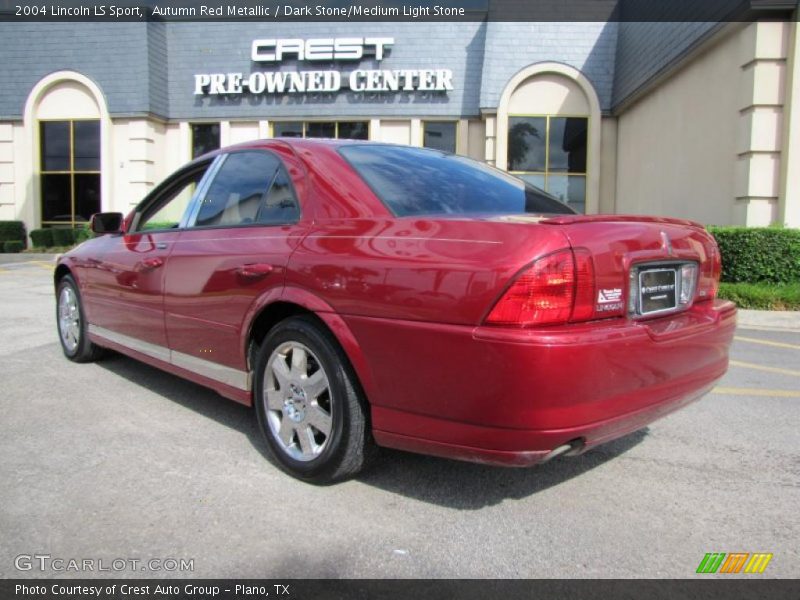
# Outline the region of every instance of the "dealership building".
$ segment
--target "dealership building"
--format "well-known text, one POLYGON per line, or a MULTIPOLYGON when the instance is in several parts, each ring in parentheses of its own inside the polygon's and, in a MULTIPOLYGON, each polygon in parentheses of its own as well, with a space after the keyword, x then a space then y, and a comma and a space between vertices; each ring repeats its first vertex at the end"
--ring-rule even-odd
POLYGON ((22 219, 28 229, 83 223, 94 211, 127 211, 172 170, 208 150, 257 138, 287 136, 356 138, 437 148, 476 158, 525 178, 585 213, 637 213, 691 218, 707 224, 761 226, 777 223, 800 227, 800 169, 789 166, 800 163, 800 51, 795 12, 772 12, 746 22, 717 23, 623 22, 371 22, 187 21, 95 23, 0 23, 0 220, 22 219))

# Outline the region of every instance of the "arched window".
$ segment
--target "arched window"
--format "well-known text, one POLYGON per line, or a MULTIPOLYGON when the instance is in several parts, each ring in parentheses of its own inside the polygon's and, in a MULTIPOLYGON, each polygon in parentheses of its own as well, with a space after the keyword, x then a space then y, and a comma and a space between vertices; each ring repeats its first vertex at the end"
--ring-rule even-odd
POLYGON ((35 175, 38 203, 36 219, 43 226, 74 226, 88 221, 92 214, 102 211, 104 191, 103 165, 107 163, 107 143, 103 141, 107 131, 108 116, 101 93, 92 82, 80 74, 69 72, 53 73, 40 81, 33 89, 26 104, 25 121, 33 141, 35 175))
POLYGON ((507 85, 498 108, 498 140, 497 165, 543 189, 581 213, 596 210, 598 189, 599 122, 600 118, 599 105, 596 95, 587 80, 575 69, 561 64, 540 64, 531 66, 517 74, 507 85))

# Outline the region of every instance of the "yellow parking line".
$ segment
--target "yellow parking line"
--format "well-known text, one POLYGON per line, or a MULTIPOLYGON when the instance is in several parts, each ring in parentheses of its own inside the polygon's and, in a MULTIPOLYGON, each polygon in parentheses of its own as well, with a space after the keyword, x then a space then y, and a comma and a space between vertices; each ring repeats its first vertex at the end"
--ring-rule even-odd
POLYGON ((34 264, 35 266, 49 270, 53 270, 55 266, 53 263, 45 261, 31 261, 31 264, 34 264))
POLYGON ((758 326, 749 325, 745 326, 739 326, 738 329, 744 331, 757 331, 789 333, 800 333, 800 329, 796 328, 788 327, 764 326, 758 326))
POLYGON ((796 398, 800 398, 800 391, 752 388, 742 388, 720 387, 716 387, 711 392, 724 395, 737 395, 752 396, 773 397, 796 398))
POLYGON ((800 371, 789 369, 785 369, 777 367, 766 366, 757 364, 740 361, 730 360, 730 365, 740 367, 754 369, 774 373, 795 376, 800 376, 800 371))
POLYGON ((47 270, 52 270, 55 268, 55 264, 49 261, 35 260, 30 260, 28 261, 24 261, 13 263, 6 263, 0 266, 0 272, 15 273, 20 273, 25 272, 28 267, 33 266, 47 270), (10 264, 14 266, 13 268, 9 268, 10 264))
POLYGON ((744 337, 739 336, 735 336, 734 340, 747 342, 771 346, 791 349, 800 350, 800 345, 778 342, 756 338, 744 337))
POLYGON ((0 275, 18 275, 26 277, 38 277, 42 274, 32 271, 34 270, 10 269, 6 269, 0 268, 0 275))

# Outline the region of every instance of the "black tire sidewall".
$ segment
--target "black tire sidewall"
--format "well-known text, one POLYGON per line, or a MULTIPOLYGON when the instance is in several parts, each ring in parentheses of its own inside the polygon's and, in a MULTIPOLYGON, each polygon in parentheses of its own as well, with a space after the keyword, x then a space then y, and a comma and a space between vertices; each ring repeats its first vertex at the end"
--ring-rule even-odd
POLYGON ((310 320, 302 317, 292 317, 280 323, 267 335, 259 350, 254 373, 254 401, 260 427, 273 456, 283 468, 291 474, 301 479, 318 482, 326 482, 336 471, 346 451, 348 421, 348 382, 341 352, 321 329, 310 320), (270 355, 282 343, 293 341, 303 344, 316 355, 328 378, 332 400, 331 406, 332 418, 332 433, 325 448, 319 456, 309 461, 298 461, 285 453, 272 433, 267 419, 264 394, 264 374, 270 355))

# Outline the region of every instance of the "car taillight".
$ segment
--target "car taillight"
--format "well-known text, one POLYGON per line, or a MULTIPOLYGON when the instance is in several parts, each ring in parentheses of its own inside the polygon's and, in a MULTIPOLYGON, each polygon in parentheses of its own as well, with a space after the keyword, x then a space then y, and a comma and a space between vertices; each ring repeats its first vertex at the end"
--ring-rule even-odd
POLYGON ((697 279, 697 265, 693 263, 681 265, 679 273, 680 275, 680 293, 678 301, 678 304, 682 306, 688 305, 693 300, 694 296, 697 279))
POLYGON ((576 288, 575 299, 571 316, 570 321, 583 321, 593 319, 595 311, 595 284, 594 267, 591 255, 588 250, 582 249, 574 249, 574 256, 576 263, 576 288))
POLYGON ((490 312, 486 319, 488 324, 525 326, 557 324, 591 319, 594 314, 594 296, 595 292, 593 263, 588 251, 580 249, 575 252, 567 249, 559 251, 536 260, 529 268, 520 274, 490 312))
POLYGON ((710 300, 715 298, 717 294, 721 275, 721 259, 720 254, 717 248, 713 247, 703 266, 697 293, 697 300, 710 300))

